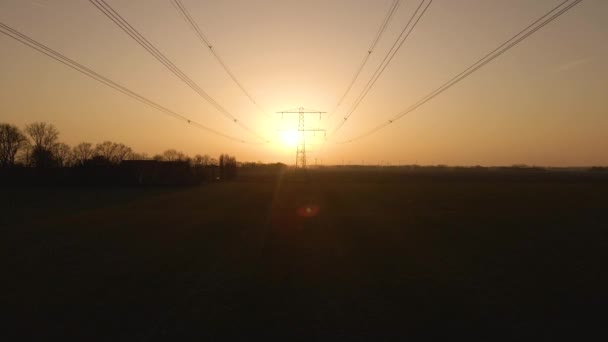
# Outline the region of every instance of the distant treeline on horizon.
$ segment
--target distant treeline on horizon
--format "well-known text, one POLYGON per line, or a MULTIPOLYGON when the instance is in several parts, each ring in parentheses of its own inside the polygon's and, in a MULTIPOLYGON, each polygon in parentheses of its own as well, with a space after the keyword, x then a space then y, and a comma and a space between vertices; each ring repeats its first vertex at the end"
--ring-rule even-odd
MULTIPOLYGON (((217 168, 223 170, 240 167, 253 167, 265 165, 272 167, 288 167, 281 163, 268 164, 251 162, 243 163, 237 162, 235 157, 223 153, 217 159, 205 154, 198 154, 193 157, 174 149, 169 149, 160 154, 150 156, 144 153, 138 153, 128 146, 121 143, 106 141, 94 145, 88 142, 82 142, 72 147, 59 140, 59 132, 54 125, 43 122, 35 122, 25 126, 23 130, 14 125, 0 122, 0 170, 17 169, 31 169, 44 170, 74 168, 107 168, 122 165, 136 165, 140 168, 159 168, 158 163, 173 163, 192 168, 217 168), (135 163, 135 161, 148 161, 151 163, 135 163)), ((421 169, 430 170, 456 170, 460 169, 479 170, 526 170, 530 171, 557 170, 575 170, 608 171, 607 167, 552 167, 530 166, 523 164, 517 164, 509 166, 459 166, 437 165, 394 165, 388 164, 375 164, 358 165, 354 164, 330 166, 326 165, 314 166, 312 168, 364 169, 373 168, 404 169, 413 170, 421 169)), ((230 173, 235 175, 236 171, 226 173, 222 171, 217 177, 227 178, 230 173)))
POLYGON ((18 166, 44 168, 81 166, 86 164, 101 165, 116 165, 129 160, 151 160, 169 162, 184 161, 193 166, 220 166, 221 162, 237 162, 234 157, 223 154, 217 159, 205 154, 198 154, 193 157, 174 149, 169 149, 160 154, 149 156, 145 153, 138 153, 125 144, 107 141, 94 145, 88 142, 83 142, 71 147, 59 140, 59 132, 54 125, 42 122, 36 122, 27 125, 23 131, 15 125, 0 123, 0 167, 7 168, 18 166))
POLYGON ((59 132, 54 125, 43 122, 35 122, 25 126, 24 131, 15 125, 0 123, 0 169, 2 173, 1 183, 10 184, 83 184, 193 184, 208 180, 228 180, 236 178, 238 164, 236 158, 227 154, 221 154, 217 159, 205 154, 191 157, 182 152, 170 149, 151 157, 145 154, 134 152, 130 147, 123 144, 107 141, 94 145, 86 141, 72 147, 59 141, 59 132))

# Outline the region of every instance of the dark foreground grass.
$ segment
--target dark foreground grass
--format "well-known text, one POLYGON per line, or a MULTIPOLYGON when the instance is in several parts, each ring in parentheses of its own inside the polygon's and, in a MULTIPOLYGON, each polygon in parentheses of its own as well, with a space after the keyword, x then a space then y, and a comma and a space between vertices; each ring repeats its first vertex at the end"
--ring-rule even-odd
POLYGON ((308 340, 381 340, 414 336, 527 340, 532 339, 603 334, 608 283, 604 265, 608 255, 608 182, 605 176, 548 173, 520 174, 505 173, 473 174, 469 170, 452 173, 365 172, 325 170, 303 175, 283 174, 270 177, 242 177, 241 181, 188 188, 144 188, 2 189, 2 307, 6 315, 3 340, 56 339, 125 341, 271 339, 308 340))

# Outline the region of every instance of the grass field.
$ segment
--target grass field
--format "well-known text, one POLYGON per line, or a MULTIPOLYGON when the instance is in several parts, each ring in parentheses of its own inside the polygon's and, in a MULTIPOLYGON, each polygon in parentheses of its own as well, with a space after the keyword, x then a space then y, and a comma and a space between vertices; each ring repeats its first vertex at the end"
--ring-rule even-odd
POLYGON ((525 340, 604 333, 608 280, 605 269, 608 252, 608 176, 551 172, 522 173, 460 171, 436 173, 398 171, 329 169, 296 175, 290 172, 261 176, 242 176, 238 181, 180 188, 0 188, 3 278, 2 305, 5 316, 2 340, 89 340, 117 341, 273 339, 296 340, 380 340, 420 335, 430 338, 464 336, 472 338, 525 340))

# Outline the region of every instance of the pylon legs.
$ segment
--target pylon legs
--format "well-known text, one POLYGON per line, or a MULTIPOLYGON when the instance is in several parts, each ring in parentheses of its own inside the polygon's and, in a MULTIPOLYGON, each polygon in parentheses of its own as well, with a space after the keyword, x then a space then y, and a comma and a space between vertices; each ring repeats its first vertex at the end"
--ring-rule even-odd
POLYGON ((306 157, 305 144, 303 143, 299 143, 297 147, 296 160, 296 168, 306 168, 306 157))
POLYGON ((300 109, 299 116, 299 123, 298 128, 299 138, 296 156, 296 168, 306 168, 306 145, 305 136, 306 132, 305 123, 305 116, 303 112, 302 113, 303 108, 300 109))

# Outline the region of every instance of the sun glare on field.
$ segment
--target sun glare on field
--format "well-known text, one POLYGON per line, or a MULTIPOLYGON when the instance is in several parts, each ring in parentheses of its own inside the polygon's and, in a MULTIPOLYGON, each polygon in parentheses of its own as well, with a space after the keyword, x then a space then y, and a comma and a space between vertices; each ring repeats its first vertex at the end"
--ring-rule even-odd
POLYGON ((280 134, 281 142, 286 146, 292 147, 296 145, 298 143, 299 139, 299 135, 297 131, 293 130, 288 130, 284 131, 281 131, 280 134))

